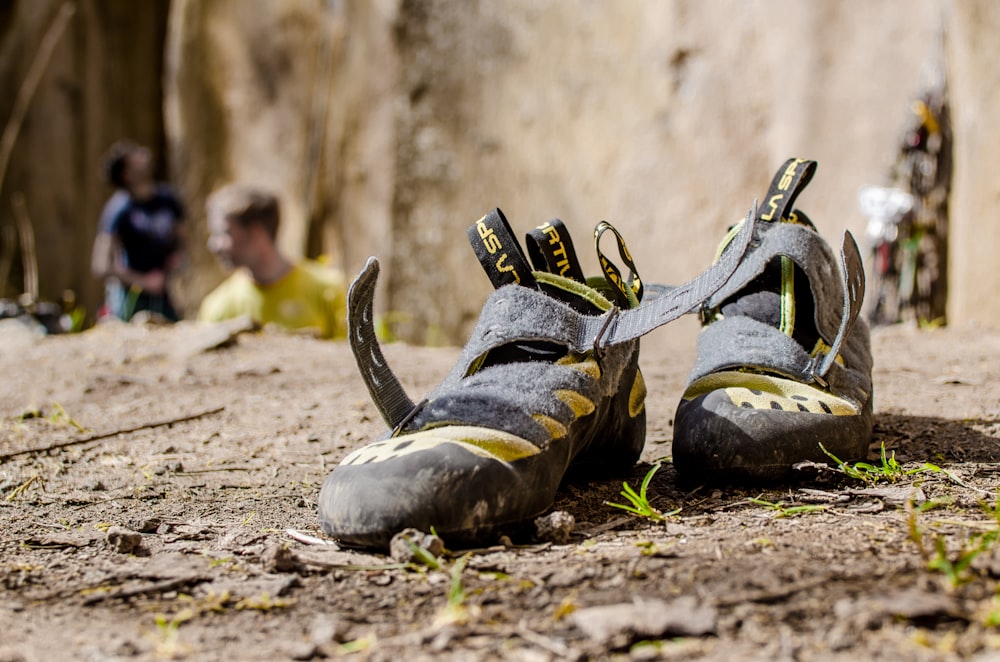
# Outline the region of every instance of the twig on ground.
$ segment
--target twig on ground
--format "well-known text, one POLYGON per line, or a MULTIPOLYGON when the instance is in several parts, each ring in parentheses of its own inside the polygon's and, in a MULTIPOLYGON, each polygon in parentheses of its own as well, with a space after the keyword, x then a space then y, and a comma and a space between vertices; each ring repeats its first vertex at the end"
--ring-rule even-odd
POLYGON ((290 529, 286 529, 286 534, 293 539, 304 544, 311 545, 337 545, 333 541, 320 538, 289 528, 290 529))
POLYGON ((104 433, 94 435, 84 438, 16 451, 8 453, 0 454, 0 463, 19 456, 37 453, 43 453, 68 447, 90 443, 123 434, 129 434, 143 430, 156 428, 197 419, 215 414, 225 410, 224 405, 209 410, 170 419, 139 425, 131 428, 119 429, 104 433))
POLYGON ((571 651, 567 646, 556 640, 545 636, 530 630, 524 622, 520 622, 515 631, 517 635, 529 643, 557 656, 563 658, 569 657, 571 651))
POLYGON ((145 583, 140 585, 112 590, 105 593, 98 593, 88 596, 82 603, 87 606, 108 600, 125 599, 149 593, 161 593, 178 589, 188 585, 200 583, 206 581, 202 576, 183 576, 145 583))
POLYGON ((789 597, 797 593, 814 588, 835 579, 835 575, 827 574, 782 585, 773 589, 768 589, 746 592, 715 600, 714 604, 718 607, 731 607, 745 602, 762 603, 772 603, 789 597))
POLYGON ((200 469, 186 470, 175 472, 179 475, 190 475, 221 472, 236 471, 253 471, 257 469, 255 467, 237 466, 232 466, 230 467, 219 467, 200 469))
POLYGON ((985 496, 993 496, 994 494, 988 490, 987 490, 973 486, 965 482, 952 472, 944 469, 940 470, 949 480, 962 487, 981 494, 985 496))

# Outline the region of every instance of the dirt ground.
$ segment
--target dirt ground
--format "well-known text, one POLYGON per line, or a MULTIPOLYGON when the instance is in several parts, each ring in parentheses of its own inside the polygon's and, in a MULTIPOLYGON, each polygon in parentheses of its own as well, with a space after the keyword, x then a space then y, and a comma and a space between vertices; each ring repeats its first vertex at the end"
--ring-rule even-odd
MULTIPOLYGON (((687 318, 644 339, 642 364, 650 394, 648 437, 643 461, 625 478, 636 488, 656 460, 666 459, 649 486, 650 502, 664 512, 681 509, 658 523, 604 504, 621 500, 622 479, 565 486, 555 507, 576 519, 568 541, 535 539, 447 553, 432 565, 347 550, 320 541, 315 504, 322 480, 343 455, 383 431, 345 344, 220 327, 106 325, 75 336, 36 338, 7 322, 0 329, 0 660, 305 659, 353 655, 363 659, 604 659, 618 657, 723 660, 911 660, 1000 659, 1000 544, 994 544, 1000 524, 992 506, 1000 478, 1000 332, 972 327, 920 331, 900 326, 874 333, 876 412, 873 460, 882 444, 907 469, 928 469, 872 483, 810 466, 795 483, 749 489, 681 488, 669 460, 673 410, 694 356, 695 321, 687 318)), ((385 352, 412 396, 421 397, 448 371, 459 350, 389 345, 385 352)))

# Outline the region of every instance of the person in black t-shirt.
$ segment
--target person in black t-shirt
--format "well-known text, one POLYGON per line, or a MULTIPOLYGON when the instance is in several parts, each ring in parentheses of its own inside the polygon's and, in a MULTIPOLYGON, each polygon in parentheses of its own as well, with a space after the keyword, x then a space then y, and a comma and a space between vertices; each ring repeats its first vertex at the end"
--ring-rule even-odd
POLYGON ((178 197, 167 185, 156 182, 153 176, 152 159, 149 149, 123 140, 112 146, 106 158, 105 171, 108 181, 118 189, 105 206, 93 248, 92 273, 106 282, 106 300, 99 317, 117 317, 128 322, 139 311, 147 311, 175 322, 179 317, 170 300, 167 285, 169 275, 178 266, 183 246, 182 227, 184 212, 178 197))

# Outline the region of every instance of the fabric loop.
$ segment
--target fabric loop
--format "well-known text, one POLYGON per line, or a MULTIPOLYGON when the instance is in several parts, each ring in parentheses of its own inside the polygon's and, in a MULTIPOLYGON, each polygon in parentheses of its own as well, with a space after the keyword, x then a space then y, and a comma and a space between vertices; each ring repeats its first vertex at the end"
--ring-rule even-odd
POLYGON ((605 278, 612 286, 615 298, 620 306, 624 308, 635 308, 643 298, 643 284, 631 255, 620 232, 607 221, 602 221, 595 227, 595 247, 605 278), (620 258, 628 269, 630 273, 627 279, 623 278, 621 271, 603 252, 600 247, 601 238, 609 230, 613 233, 616 239, 620 258))

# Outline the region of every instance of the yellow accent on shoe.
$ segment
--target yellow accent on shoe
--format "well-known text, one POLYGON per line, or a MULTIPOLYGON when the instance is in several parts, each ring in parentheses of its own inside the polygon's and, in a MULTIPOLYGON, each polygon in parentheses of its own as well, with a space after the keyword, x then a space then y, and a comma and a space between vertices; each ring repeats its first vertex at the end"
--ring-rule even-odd
POLYGON ((640 414, 644 409, 644 401, 647 394, 646 386, 641 371, 637 369, 636 376, 629 394, 628 411, 630 417, 634 418, 640 414))
POLYGON ((860 410, 853 403, 816 388, 793 380, 766 375, 734 371, 727 371, 706 376, 693 382, 684 393, 684 399, 688 400, 722 389, 736 406, 755 409, 850 416, 857 415, 860 410))
MULTIPOLYGON (((819 338, 810 354, 811 357, 815 357, 821 353, 826 354, 833 348, 825 342, 822 338, 819 338)), ((842 366, 845 365, 844 361, 841 355, 839 353, 834 361, 842 366)))
POLYGON ((568 431, 565 425, 553 418, 543 414, 532 414, 532 418, 546 429, 551 439, 558 439, 564 437, 568 431))
POLYGON ((728 246, 732 242, 742 229, 745 221, 741 220, 730 228, 718 247, 715 255, 714 262, 717 262, 722 256, 725 250, 728 246))
POLYGON ((369 444, 351 453, 340 464, 346 466, 385 461, 397 457, 431 449, 446 444, 457 445, 476 455, 504 462, 510 462, 538 454, 540 449, 521 437, 495 429, 472 426, 450 425, 420 431, 369 444))
POLYGON ((556 364, 570 367, 583 373, 595 380, 601 379, 601 369, 594 357, 590 354, 584 355, 571 353, 557 360, 556 364))
POLYGON ((779 330, 787 336, 793 336, 796 318, 795 285, 794 275, 795 265, 791 258, 782 255, 781 262, 780 325, 779 330))
POLYGON ((558 389, 554 391, 554 395, 570 407, 576 417, 579 418, 591 414, 595 409, 595 405, 593 401, 578 392, 566 389, 558 389))

